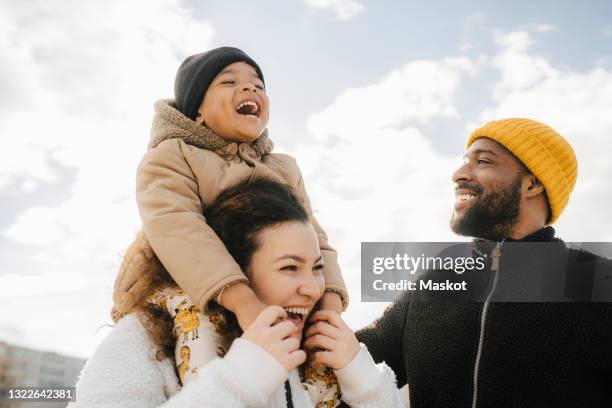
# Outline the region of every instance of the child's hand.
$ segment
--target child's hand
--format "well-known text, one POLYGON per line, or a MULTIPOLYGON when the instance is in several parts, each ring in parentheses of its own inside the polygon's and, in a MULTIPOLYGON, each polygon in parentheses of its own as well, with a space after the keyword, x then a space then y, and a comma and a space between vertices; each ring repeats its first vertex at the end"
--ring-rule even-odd
POLYGON ((245 303, 243 306, 239 307, 235 313, 239 324, 243 331, 250 327, 268 306, 262 302, 257 299, 249 304, 245 303))
POLYGON ((341 369, 350 363, 360 350, 360 346, 353 332, 340 317, 336 312, 325 310, 320 310, 313 314, 310 320, 313 324, 309 327, 305 333, 306 339, 304 346, 309 349, 322 349, 313 353, 311 362, 313 365, 320 364, 336 369, 341 369))
POLYGON ((251 326, 245 331, 241 337, 256 344, 265 350, 277 359, 288 372, 297 367, 305 361, 306 355, 304 351, 299 349, 299 341, 294 337, 288 337, 294 330, 296 326, 293 322, 287 319, 287 313, 281 306, 268 306, 255 320, 251 326))
POLYGON ((221 305, 234 313, 242 330, 246 331, 267 306, 267 305, 260 301, 251 288, 247 285, 241 282, 231 286, 224 291, 221 300, 221 305))
POLYGON ((341 298, 339 294, 334 292, 328 292, 326 291, 323 295, 319 301, 319 306, 317 307, 321 310, 326 310, 335 311, 339 316, 342 312, 342 302, 341 298))

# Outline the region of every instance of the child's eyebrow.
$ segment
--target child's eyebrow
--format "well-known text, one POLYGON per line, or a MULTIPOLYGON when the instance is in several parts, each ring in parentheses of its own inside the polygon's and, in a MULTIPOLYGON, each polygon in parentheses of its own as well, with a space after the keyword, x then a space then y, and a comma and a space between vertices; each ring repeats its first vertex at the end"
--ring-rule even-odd
POLYGON ((229 73, 231 74, 235 72, 233 70, 228 68, 229 69, 225 69, 218 74, 220 76, 224 74, 229 73))

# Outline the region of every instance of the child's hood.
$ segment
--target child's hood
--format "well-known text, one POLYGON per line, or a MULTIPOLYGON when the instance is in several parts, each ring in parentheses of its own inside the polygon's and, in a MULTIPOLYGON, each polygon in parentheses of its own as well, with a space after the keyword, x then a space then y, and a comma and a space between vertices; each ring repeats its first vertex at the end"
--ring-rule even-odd
MULTIPOLYGON (((154 105, 154 109, 155 113, 153 118, 149 148, 154 148, 163 141, 168 139, 179 138, 188 144, 201 148, 216 151, 225 147, 232 143, 227 141, 208 128, 188 118, 175 108, 174 99, 164 99, 157 101, 154 105)), ((267 128, 262 135, 254 142, 250 145, 258 157, 271 152, 273 148, 273 142, 269 139, 267 128)))

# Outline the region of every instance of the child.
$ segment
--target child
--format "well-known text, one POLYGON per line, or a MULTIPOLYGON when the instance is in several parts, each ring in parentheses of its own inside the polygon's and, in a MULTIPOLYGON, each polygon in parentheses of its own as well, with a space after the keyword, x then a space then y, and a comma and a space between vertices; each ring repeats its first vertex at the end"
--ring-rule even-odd
POLYGON ((266 130, 269 113, 269 102, 265 92, 264 77, 257 63, 238 48, 223 47, 188 57, 179 68, 175 82, 175 100, 161 100, 156 103, 149 147, 137 170, 136 198, 144 227, 126 253, 115 283, 112 317, 116 321, 142 299, 136 298, 143 284, 142 272, 155 254, 199 310, 205 311, 217 303, 235 314, 241 329, 246 330, 266 305, 256 297, 243 272, 203 217, 203 211, 216 197, 220 191, 242 181, 262 177, 288 184, 297 190, 316 230, 323 259, 326 288, 320 303, 321 308, 340 312, 346 308, 348 301, 347 291, 337 262, 335 250, 329 246, 326 235, 312 215, 300 171, 294 159, 288 155, 271 153, 273 145, 266 130))

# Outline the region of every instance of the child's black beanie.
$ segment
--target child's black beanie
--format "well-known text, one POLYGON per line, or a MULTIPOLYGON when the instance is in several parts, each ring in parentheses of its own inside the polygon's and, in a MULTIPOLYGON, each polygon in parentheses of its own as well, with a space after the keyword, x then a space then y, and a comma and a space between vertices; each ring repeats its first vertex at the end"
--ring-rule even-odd
POLYGON ((226 66, 236 62, 244 62, 252 66, 256 71, 259 78, 264 81, 263 73, 257 63, 241 50, 233 47, 220 47, 206 52, 193 55, 186 58, 179 68, 176 75, 174 89, 176 106, 178 110, 191 119, 195 120, 198 109, 203 99, 205 93, 213 80, 226 66))

